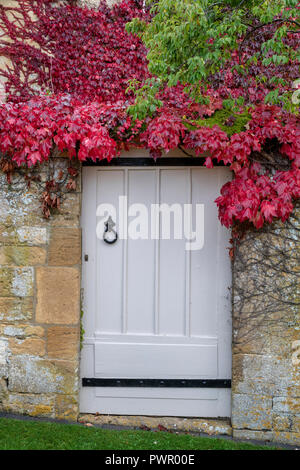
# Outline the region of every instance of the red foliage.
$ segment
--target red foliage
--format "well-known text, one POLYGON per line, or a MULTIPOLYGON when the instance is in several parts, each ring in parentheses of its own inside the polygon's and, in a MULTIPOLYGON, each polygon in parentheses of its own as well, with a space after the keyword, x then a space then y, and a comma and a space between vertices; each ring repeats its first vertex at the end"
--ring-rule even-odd
POLYGON ((144 46, 138 38, 128 34, 125 30, 125 24, 134 17, 141 16, 141 11, 134 0, 125 1, 110 10, 103 2, 98 11, 76 7, 70 1, 58 6, 49 0, 21 0, 16 8, 0 6, 0 24, 2 32, 1 55, 12 59, 13 69, 2 72, 7 81, 6 88, 9 101, 17 102, 26 100, 38 93, 40 88, 56 94, 69 93, 77 97, 85 104, 95 100, 101 102, 126 100, 125 92, 129 79, 143 80, 148 73, 144 46), (13 42, 5 40, 6 36, 13 38, 13 42), (11 22, 12 13, 17 17, 11 22))
POLYGON ((110 160, 116 155, 116 143, 109 135, 107 128, 102 125, 99 118, 101 110, 97 104, 78 106, 73 105, 70 96, 59 96, 52 97, 36 97, 27 102, 0 107, 0 117, 2 124, 0 131, 0 151, 10 155, 19 167, 25 163, 28 167, 49 159, 54 142, 61 151, 67 150, 70 158, 78 156, 79 160, 90 158, 94 160, 106 158, 110 160))
POLYGON ((171 149, 177 148, 184 137, 186 129, 184 126, 180 117, 165 111, 161 113, 149 123, 146 131, 140 137, 141 142, 145 142, 148 149, 150 149, 150 154, 155 158, 159 157, 163 150, 167 152, 171 149))
MULTIPOLYGON (((230 166, 235 177, 221 189, 221 195, 216 201, 221 222, 228 227, 237 222, 250 221, 257 228, 277 217, 285 221, 293 209, 294 202, 300 195, 300 132, 298 119, 278 107, 260 104, 271 86, 255 81, 257 75, 285 77, 288 86, 297 77, 298 64, 263 67, 260 62, 250 67, 248 75, 242 77, 232 67, 248 58, 271 33, 267 26, 258 40, 243 44, 242 54, 234 53, 230 62, 218 73, 213 76, 206 92, 210 104, 200 105, 192 101, 183 91, 182 85, 166 89, 158 95, 164 104, 151 119, 133 122, 125 110, 135 97, 126 93, 129 79, 136 79, 142 82, 149 76, 145 49, 139 39, 126 33, 124 26, 133 16, 148 17, 138 1, 126 0, 110 9, 103 3, 97 11, 79 8, 69 1, 60 7, 49 0, 20 0, 17 8, 0 6, 0 28, 3 32, 1 47, 2 55, 10 58, 12 65, 0 74, 5 77, 8 102, 0 106, 0 150, 4 156, 0 163, 0 168, 9 176, 15 165, 37 165, 50 157, 54 145, 68 152, 70 158, 100 160, 106 158, 110 160, 130 145, 144 145, 155 159, 170 149, 180 146, 194 150, 197 156, 206 155, 205 165, 210 169, 216 160, 230 166), (213 115, 215 111, 222 108, 222 100, 231 96, 245 98, 245 106, 250 106, 252 117, 245 130, 230 137, 217 126, 192 128, 185 124, 213 115), (5 35, 14 40, 6 40, 5 35)), ((48 188, 43 196, 46 207, 58 207, 59 201, 49 197, 52 188, 48 188)), ((296 34, 286 39, 297 47, 296 34)), ((70 179, 70 189, 74 188, 74 180, 70 179)))
MULTIPOLYGON (((235 174, 234 180, 226 184, 221 191, 221 195, 216 201, 219 208, 219 214, 221 222, 228 227, 235 221, 243 222, 247 220, 251 221, 256 228, 260 228, 265 221, 271 223, 274 218, 279 218, 283 221, 287 220, 293 209, 293 201, 300 197, 300 171, 299 167, 300 147, 300 127, 295 123, 289 123, 287 117, 280 109, 276 109, 276 120, 270 107, 261 106, 252 113, 253 118, 249 124, 249 131, 234 135, 228 143, 228 147, 224 154, 231 154, 233 158, 231 167, 235 174), (288 169, 284 171, 276 170, 276 164, 272 166, 271 171, 267 171, 260 162, 253 162, 250 156, 256 151, 260 151, 262 147, 271 141, 273 138, 282 146, 278 147, 286 160, 288 156, 289 162, 285 163, 288 169)), ((271 155, 266 154, 267 158, 272 158, 271 155)))

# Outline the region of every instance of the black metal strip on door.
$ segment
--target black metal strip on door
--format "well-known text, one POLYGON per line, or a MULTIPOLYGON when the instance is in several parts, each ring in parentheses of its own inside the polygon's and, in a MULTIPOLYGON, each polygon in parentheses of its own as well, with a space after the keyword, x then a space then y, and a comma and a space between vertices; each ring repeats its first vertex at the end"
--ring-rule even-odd
POLYGON ((82 378, 82 387, 138 387, 161 388, 231 388, 231 379, 131 379, 99 378, 82 378))

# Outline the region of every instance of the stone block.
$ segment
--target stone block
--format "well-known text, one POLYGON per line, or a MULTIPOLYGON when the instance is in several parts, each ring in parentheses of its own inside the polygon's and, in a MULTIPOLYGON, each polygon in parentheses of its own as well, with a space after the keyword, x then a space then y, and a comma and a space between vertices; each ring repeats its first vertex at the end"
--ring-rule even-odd
POLYGON ((291 419, 289 416, 283 415, 278 415, 274 414, 273 417, 273 427, 274 431, 289 431, 291 427, 291 419))
POLYGON ((68 226, 70 228, 78 228, 80 225, 81 194, 79 193, 69 193, 64 200, 59 212, 56 213, 49 221, 52 227, 64 227, 68 226))
POLYGON ((232 424, 233 428, 238 429, 263 430, 263 431, 272 430, 272 397, 266 396, 244 394, 246 395, 241 395, 234 393, 232 397, 232 424))
POLYGON ((0 265, 7 266, 26 266, 45 265, 46 261, 47 254, 45 249, 37 247, 15 246, 4 246, 0 248, 0 265))
POLYGON ((274 437, 274 436, 273 432, 269 431, 255 431, 247 429, 241 430, 243 429, 234 429, 233 432, 233 437, 236 439, 244 440, 259 441, 272 442, 274 437))
POLYGON ((300 397, 295 397, 284 396, 280 397, 274 397, 273 402, 273 410, 274 412, 279 414, 283 413, 294 414, 299 414, 300 416, 300 397))
POLYGON ((0 321, 7 322, 27 321, 31 319, 33 315, 33 298, 27 298, 21 299, 13 297, 0 297, 0 321))
POLYGON ((43 327, 34 325, 26 325, 18 324, 17 326, 13 324, 9 325, 4 325, 1 330, 1 333, 6 336, 15 337, 22 339, 26 337, 36 337, 43 338, 45 335, 45 331, 43 327))
POLYGON ((34 227, 28 226, 30 227, 20 227, 16 229, 16 233, 18 240, 19 243, 24 244, 31 246, 35 246, 46 245, 48 240, 47 228, 45 227, 34 227))
POLYGON ((10 393, 8 399, 6 403, 6 410, 12 413, 23 414, 33 416, 37 416, 51 418, 55 418, 55 401, 54 396, 42 395, 21 394, 15 393, 10 393))
POLYGON ((6 339, 4 338, 0 338, 0 378, 3 377, 7 377, 8 373, 8 343, 6 339))
POLYGON ((7 185, 0 189, 1 210, 0 215, 0 225, 23 228, 26 227, 46 226, 46 222, 42 215, 38 192, 36 192, 33 188, 22 193, 22 197, 20 197, 20 193, 16 191, 7 190, 7 185))
POLYGON ((23 339, 11 338, 9 341, 9 349, 12 355, 18 355, 26 355, 25 354, 33 356, 44 356, 46 351, 46 344, 44 339, 38 338, 27 338, 23 339))
POLYGON ((241 355, 233 355, 233 390, 240 394, 283 395, 287 393, 289 388, 293 382, 293 373, 291 360, 269 355, 241 355))
POLYGON ((9 365, 9 385, 8 387, 10 392, 37 394, 51 394, 53 393, 75 395, 78 391, 78 367, 76 363, 64 361, 52 361, 37 357, 23 356, 12 356, 9 365))
POLYGON ((79 320, 80 288, 80 279, 79 270, 75 268, 42 267, 44 268, 37 268, 37 296, 36 317, 37 323, 58 324, 78 324, 79 320))
POLYGON ((11 227, 7 227, 3 224, 0 224, 0 244, 3 245, 17 245, 18 243, 17 235, 15 229, 11 227))
POLYGON ((56 388, 58 394, 69 395, 74 395, 78 393, 79 387, 79 373, 78 362, 70 361, 53 360, 52 363, 55 367, 57 376, 56 375, 57 386, 57 390, 56 388))
POLYGON ((81 230, 77 228, 54 228, 51 234, 50 241, 48 259, 48 266, 70 266, 80 264, 81 260, 81 230))
POLYGON ((0 326, 0 330, 1 334, 7 336, 20 337, 24 337, 24 329, 16 326, 14 326, 8 325, 10 326, 3 325, 5 326, 0 326))
POLYGON ((293 432, 300 433, 300 415, 299 415, 292 417, 292 426, 291 428, 293 432))
POLYGON ((300 433, 296 432, 280 432, 274 431, 273 441, 277 443, 282 444, 294 445, 299 446, 300 444, 300 433))
POLYGON ((78 396, 61 395, 57 395, 55 401, 55 415, 56 419, 59 419, 71 421, 77 421, 78 416, 79 412, 78 403, 78 396))
POLYGON ((66 327, 49 327, 47 333, 47 349, 49 358, 53 358, 65 360, 73 360, 77 358, 79 353, 79 332, 78 328, 66 327))
POLYGON ((0 408, 1 410, 1 405, 6 401, 8 397, 7 382, 5 379, 1 378, 0 379, 0 408))
POLYGON ((0 268, 0 297, 31 297, 33 293, 34 275, 33 268, 25 267, 23 268, 0 268))

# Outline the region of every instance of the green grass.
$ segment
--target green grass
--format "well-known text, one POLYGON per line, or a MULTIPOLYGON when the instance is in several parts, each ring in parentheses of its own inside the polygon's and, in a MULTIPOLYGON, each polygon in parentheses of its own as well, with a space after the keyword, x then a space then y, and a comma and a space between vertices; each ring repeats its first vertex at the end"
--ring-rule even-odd
POLYGON ((207 438, 183 434, 176 434, 165 432, 158 432, 134 430, 124 430, 120 431, 86 427, 78 425, 60 424, 50 422, 26 421, 4 418, 0 418, 0 450, 251 450, 272 449, 264 446, 255 446, 249 443, 235 442, 231 440, 207 438))

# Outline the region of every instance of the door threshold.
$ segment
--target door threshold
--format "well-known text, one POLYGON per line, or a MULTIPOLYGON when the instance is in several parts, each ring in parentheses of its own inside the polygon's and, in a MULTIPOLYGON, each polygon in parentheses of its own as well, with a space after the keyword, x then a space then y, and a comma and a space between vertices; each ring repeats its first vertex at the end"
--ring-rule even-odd
POLYGON ((90 414, 80 414, 78 421, 83 424, 89 424, 102 427, 148 430, 175 432, 186 432, 199 434, 204 433, 210 435, 221 435, 232 436, 232 430, 231 423, 229 418, 220 418, 216 419, 171 417, 155 416, 138 416, 116 415, 90 414))

